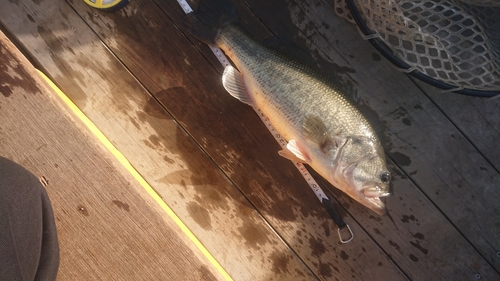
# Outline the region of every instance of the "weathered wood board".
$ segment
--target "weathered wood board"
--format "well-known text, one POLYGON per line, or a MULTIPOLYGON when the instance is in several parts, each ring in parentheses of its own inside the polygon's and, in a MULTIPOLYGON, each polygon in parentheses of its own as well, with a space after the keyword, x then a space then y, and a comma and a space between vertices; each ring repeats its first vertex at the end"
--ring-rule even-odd
MULTIPOLYGON (((500 171, 500 146, 497 145, 497 140, 500 139, 500 114, 497 112, 500 107, 500 97, 486 98, 478 98, 461 95, 452 95, 415 79, 412 80, 421 88, 436 105, 439 108, 445 113, 447 118, 461 131, 464 136, 481 154, 497 172, 500 171)), ((498 179, 496 187, 500 185, 500 179, 498 179)), ((480 167, 480 169, 488 169, 488 167, 480 167)))
MULTIPOLYGON (((97 32, 127 66, 144 84, 173 115, 212 157, 239 188, 244 188, 247 195, 268 220, 279 226, 276 231, 287 230, 283 235, 288 243, 293 243, 294 249, 298 248, 308 260, 314 257, 317 247, 312 241, 326 248, 335 248, 339 240, 328 238, 321 241, 315 237, 329 236, 332 232, 336 237, 335 228, 311 191, 304 184, 292 191, 289 186, 294 182, 304 182, 287 160, 276 157, 277 145, 251 109, 222 92, 219 79, 213 79, 219 75, 198 62, 203 59, 194 49, 188 49, 176 42, 182 42, 184 36, 178 33, 174 26, 163 23, 159 20, 164 17, 153 4, 144 3, 128 8, 137 12, 130 19, 127 12, 114 14, 109 17, 114 22, 94 26, 97 32), (279 161, 272 173, 268 173, 269 166, 265 165, 268 154, 259 152, 259 146, 265 151, 270 151, 271 161, 279 161), (152 51, 138 53, 131 49, 140 48, 126 43, 131 41, 141 42, 141 48, 152 51), (259 171, 256 175, 254 170, 251 177, 247 176, 248 172, 246 168, 258 165, 259 171), (244 148, 246 140, 236 136, 250 136, 252 140, 251 147, 244 148), (302 245, 304 238, 299 236, 304 232, 311 235, 309 244, 302 245), (125 34, 114 36, 117 31, 107 27, 112 26, 124 30, 125 34), (300 229, 287 222, 303 221, 304 225, 300 229), (196 62, 193 66, 179 64, 178 60, 196 62), (168 34, 167 38, 153 36, 159 31, 168 34), (166 76, 167 74, 178 83, 174 88, 166 76), (140 28, 141 25, 147 27, 131 34, 130 30, 140 28), (237 122, 231 121, 236 114, 240 115, 237 122), (237 152, 230 148, 239 142, 237 152), (138 21, 143 23, 135 27, 130 24, 138 21), (241 173, 233 173, 233 167, 237 167, 241 173), (258 143, 260 139, 265 139, 266 143, 258 143), (174 56, 183 56, 173 61, 174 56), (301 210, 302 206, 307 206, 307 210, 301 210), (311 217, 309 213, 313 213, 317 218, 311 217), (286 167, 285 171, 280 171, 281 167, 286 167), (152 52, 161 49, 165 52, 152 52), (156 29, 148 28, 155 25, 156 29), (196 82, 192 77, 198 77, 196 82), (240 157, 241 152, 246 157, 240 157), (217 97, 212 100, 208 97, 217 97), (152 69, 156 71, 145 72, 152 69), (184 76, 189 72, 189 77, 184 76), (256 126, 257 130, 250 127, 256 126), (276 176, 272 179, 273 172, 276 176)), ((327 253, 317 261, 311 259, 310 266, 317 268, 319 275, 327 276, 334 267, 322 264, 322 260, 342 259, 342 255, 333 252, 327 253)), ((75 3, 76 10, 84 16, 93 14, 89 13, 86 6, 75 3)), ((345 247, 342 251, 354 256, 362 256, 361 247, 353 252, 346 252, 345 247)), ((377 266, 372 255, 372 262, 366 260, 365 265, 371 264, 377 266)), ((385 267, 382 278, 390 274, 385 267)), ((87 22, 94 21, 88 17, 87 22)))
POLYGON ((143 88, 121 63, 115 58, 81 19, 65 1, 35 3, 27 1, 7 3, 8 8, 0 11, 3 26, 12 34, 32 34, 18 38, 36 62, 86 114, 125 155, 133 165, 160 194, 168 204, 231 275, 247 280, 254 279, 279 279, 300 280, 314 278, 296 255, 281 240, 242 195, 175 122, 143 88))
POLYGON ((44 82, 28 61, 20 54, 15 46, 0 31, 0 154, 24 166, 42 179, 52 202, 58 231, 61 259, 58 280, 222 280, 222 277, 180 229, 139 184, 86 128, 61 102, 53 91, 44 82))
POLYGON ((394 176, 393 187, 396 195, 386 200, 391 216, 379 217, 342 194, 332 190, 345 209, 343 214, 357 236, 350 244, 342 245, 337 241, 336 228, 293 166, 277 155, 278 146, 252 110, 224 93, 220 81, 220 66, 207 48, 184 31, 182 10, 175 1, 134 1, 122 10, 112 14, 98 13, 79 1, 32 4, 29 0, 8 4, 10 10, 0 14, 3 26, 15 35, 30 55, 111 139, 203 241, 236 280, 266 276, 252 271, 257 268, 272 273, 276 279, 310 273, 319 279, 360 280, 434 280, 439 279, 494 280, 499 278, 500 224, 498 155, 494 140, 499 128, 494 105, 489 105, 479 126, 466 118, 471 112, 480 111, 480 100, 450 94, 437 96, 396 70, 359 36, 354 26, 336 17, 330 3, 323 1, 274 1, 234 1, 243 26, 255 37, 261 39, 273 34, 293 40, 298 45, 310 51, 312 61, 356 94, 361 110, 367 115, 381 136, 394 176), (245 214, 253 214, 252 227, 237 228, 245 214), (230 255, 238 245, 245 245, 246 254, 230 255), (178 167, 178 172, 165 175, 164 168, 178 167), (184 181, 189 192, 179 189, 184 181), (272 261, 274 267, 265 267, 268 260, 272 261), (460 111, 466 104, 472 111, 460 111), (185 147, 179 144, 191 143, 191 137, 195 143, 185 147), (226 183, 225 176, 238 190, 226 183), (235 201, 246 208, 234 207, 235 201), (200 157, 204 152, 211 160, 200 157), (200 173, 202 179, 191 179, 200 173))
MULTIPOLYGON (((147 45, 151 47, 149 48, 154 48, 155 44, 157 46, 157 50, 163 50, 167 54, 172 54, 171 49, 167 49, 165 50, 163 46, 166 46, 173 43, 170 43, 175 40, 171 40, 162 44, 159 46, 154 43, 156 43, 162 39, 155 38, 154 40, 150 41, 145 41, 144 37, 148 37, 146 36, 138 36, 136 37, 130 37, 135 39, 131 40, 134 41, 144 42, 144 45, 147 45)), ((259 11, 263 11, 261 12, 266 13, 265 11, 270 11, 277 10, 276 7, 274 9, 269 7, 257 7, 256 9, 254 6, 252 10, 259 11)), ((142 6, 137 9, 139 11, 146 10, 143 15, 150 15, 150 18, 152 13, 146 9, 142 6)), ((103 40, 106 41, 108 37, 110 42, 112 37, 110 33, 106 33, 104 34, 103 35, 103 40)), ((171 7, 168 7, 164 8, 165 13, 173 13, 169 11, 174 11, 176 10, 171 7)), ((143 69, 144 68, 148 67, 150 66, 146 63, 138 62, 132 62, 138 64, 142 64, 143 69)), ((275 13, 270 13, 268 13, 270 17, 272 15, 272 20, 270 21, 276 21, 276 17, 275 13)), ((173 112, 175 110, 170 108, 174 107, 170 104, 166 105, 164 103, 164 106, 173 112)), ((151 89, 155 89, 155 85, 151 85, 146 83, 146 87, 148 87, 151 89)), ((412 253, 409 260, 407 256, 406 259, 410 261, 415 260, 415 259, 411 257, 417 257, 414 255, 412 253)), ((141 57, 141 61, 145 60, 146 61, 154 61, 151 59, 144 59, 144 57, 141 57)), ((178 26, 182 26, 182 22, 178 20, 177 25, 178 26)), ((413 91, 418 92, 420 91, 417 88, 413 87, 413 91)), ((342 69, 347 69, 347 73, 349 73, 348 69, 347 67, 341 68, 343 67, 336 67, 342 69)), ((118 49, 114 52, 119 54, 122 51, 118 49)), ((162 101, 161 96, 157 94, 158 100, 162 101)), ((121 23, 116 25, 119 26, 125 26, 127 25, 121 23)), ((409 267, 413 267, 411 261, 408 265, 409 267)), ((160 7, 165 5, 166 4, 158 3, 160 7)), ((266 25, 271 27, 272 23, 271 22, 266 25)), ((180 120, 184 118, 181 117, 176 117, 176 118, 180 120)), ((406 215, 401 215, 402 219, 404 219, 406 215)), ((208 144, 206 150, 210 150, 210 149, 208 144)), ((287 22, 289 23, 290 21, 283 20, 283 22, 287 22)), ((280 28, 277 28, 278 32, 276 33, 279 33, 280 28)), ((162 72, 157 71, 153 73, 160 73, 162 72)), ((405 81, 409 82, 409 80, 405 78, 405 81)), ((136 71, 138 72, 133 72, 136 73, 140 73, 140 71, 136 71)), ((202 118, 200 118, 198 122, 200 122, 202 118)), ((402 121, 398 120, 398 124, 402 121)), ((344 79, 349 81, 349 78, 344 79)), ((208 85, 205 83, 203 83, 203 85, 208 85)), ((187 130, 191 132, 194 130, 187 130)), ((204 101, 200 101, 201 104, 204 101)), ((190 112, 189 115, 193 115, 190 112)), ((413 196, 409 196, 410 199, 413 196)), ((423 259, 426 256, 422 256, 423 259)), ((401 77, 401 75, 403 74, 399 73, 401 77)), ((443 253, 445 255, 446 255, 444 251, 443 253)), ((171 99, 168 100, 171 102, 171 99)), ((176 116, 175 113, 172 113, 176 116)), ((450 229, 453 231, 453 228, 450 229)), ((144 23, 143 25, 140 26, 144 26, 144 23)), ((251 24, 247 24, 250 25, 251 27, 251 24)), ((390 244, 389 242, 388 247, 390 244)), ((98 28, 95 29, 98 30, 98 28)), ((112 45, 111 42, 110 45, 112 45)), ((145 73, 144 70, 143 73, 145 73)), ((150 75, 149 72, 148 75, 150 75)), ((238 186, 240 186, 239 183, 238 186)), ((494 199, 493 202, 495 202, 494 199)), ((432 203, 429 204, 432 205, 432 203)), ((258 2, 261 3, 263 2, 258 2)), ((268 3, 270 2, 265 2, 268 3)), ((177 16, 179 15, 178 13, 177 16)), ((174 17, 173 15, 172 18, 174 17)), ((135 17, 134 20, 136 19, 135 17)), ((167 33, 170 34, 172 33, 167 33)), ((446 127, 446 122, 445 125, 446 127)), ((420 199, 423 200, 425 199, 420 199)), ((412 242, 415 243, 417 242, 412 242)))

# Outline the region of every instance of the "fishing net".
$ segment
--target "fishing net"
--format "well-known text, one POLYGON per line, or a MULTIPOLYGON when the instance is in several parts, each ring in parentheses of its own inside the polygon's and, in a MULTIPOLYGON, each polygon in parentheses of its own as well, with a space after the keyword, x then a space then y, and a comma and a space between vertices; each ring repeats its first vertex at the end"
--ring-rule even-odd
POLYGON ((445 89, 451 89, 463 93, 484 96, 492 96, 500 93, 500 0, 335 0, 335 9, 337 14, 351 21, 355 20, 367 39, 381 41, 386 45, 378 49, 387 56, 392 56, 391 60, 406 71, 413 74, 425 81, 445 89))

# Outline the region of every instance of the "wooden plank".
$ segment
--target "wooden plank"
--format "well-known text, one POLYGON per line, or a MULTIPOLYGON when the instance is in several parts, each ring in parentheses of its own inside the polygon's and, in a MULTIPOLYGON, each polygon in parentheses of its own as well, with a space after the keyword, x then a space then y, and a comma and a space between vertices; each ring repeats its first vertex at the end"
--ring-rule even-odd
MULTIPOLYGON (((270 214, 268 219, 284 238, 321 277, 321 259, 315 259, 314 252, 303 248, 297 241, 304 240, 297 235, 303 231, 283 224, 284 213, 276 208, 285 197, 296 206, 304 206, 321 214, 321 207, 317 211, 313 196, 305 197, 300 188, 292 184, 293 172, 286 170, 287 164, 273 154, 277 149, 263 128, 248 108, 232 102, 218 93, 210 93, 205 89, 220 86, 208 80, 209 73, 205 67, 198 63, 192 67, 181 65, 193 77, 198 77, 197 73, 202 73, 198 88, 189 93, 185 76, 177 76, 176 80, 181 82, 182 98, 178 98, 179 93, 161 92, 170 85, 163 84, 160 73, 175 73, 182 58, 169 63, 168 57, 182 57, 190 62, 202 59, 194 54, 185 55, 190 51, 183 46, 175 50, 175 45, 181 38, 173 40, 176 31, 161 23, 154 11, 147 9, 146 3, 130 7, 120 14, 110 15, 107 24, 94 23, 83 6, 75 3, 79 12, 129 68, 153 92, 160 90, 156 95, 159 100, 213 158, 263 214, 270 214), (136 30, 122 18, 138 21, 143 18, 153 21, 168 38, 154 36, 155 32, 142 29, 136 35, 125 30, 136 30), (250 166, 259 169, 259 173, 266 176, 249 185, 249 179, 245 174, 250 166), (160 65, 156 65, 154 57, 163 55, 153 52, 165 48, 169 48, 160 65), (148 50, 156 56, 148 58, 147 53, 141 53, 141 57, 126 48, 148 50), (121 48, 130 37, 141 46, 121 48), (188 102, 191 106, 204 105, 187 114, 183 107, 188 102), (221 146, 226 150, 231 157, 221 154, 221 146), (125 32, 126 36, 120 38, 119 31, 125 32), (286 194, 278 192, 286 186, 286 194), (156 66, 156 71, 145 71, 156 66), (199 94, 203 89, 207 96, 199 94), (241 136, 237 141, 233 135, 241 136)), ((436 277, 465 276, 473 280, 477 273, 486 278, 490 277, 497 278, 497 274, 475 249, 447 219, 448 214, 442 214, 419 188, 397 168, 393 167, 398 177, 393 184, 400 188, 397 197, 388 199, 393 216, 400 219, 376 218, 343 196, 339 196, 356 219, 410 277, 427 279, 436 277), (449 261, 450 252, 460 252, 460 259, 449 261), (436 239, 424 238, 434 236, 436 225, 442 226, 436 239)), ((360 42, 353 28, 342 26, 326 16, 329 6, 319 3, 317 8, 303 8, 293 3, 279 5, 271 1, 251 3, 251 10, 269 15, 264 21, 269 28, 279 30, 295 30, 294 37, 305 46, 310 47, 317 58, 322 58, 319 64, 341 73, 340 77, 347 87, 353 87, 362 94, 362 103, 372 105, 383 114, 380 118, 391 127, 384 140, 389 147, 390 155, 399 165, 404 167, 404 156, 401 152, 392 150, 400 145, 414 153, 408 145, 400 140, 398 135, 406 130, 406 112, 419 112, 414 100, 409 100, 386 93, 385 91, 404 90, 409 81, 403 75, 375 62, 371 65, 361 64, 353 52, 362 53, 370 46, 360 42), (339 65, 328 66, 327 62, 338 55, 339 50, 332 47, 340 44, 335 41, 321 41, 321 37, 328 37, 310 27, 319 26, 334 26, 351 33, 350 42, 362 45, 359 51, 343 44, 339 65), (383 79, 390 79, 389 85, 381 87, 373 83, 362 83, 380 72, 383 79), (275 12, 288 5, 290 15, 275 12), (318 15, 326 24, 308 21, 318 15), (369 90, 376 92, 377 97, 364 96, 369 90), (375 72, 366 72, 366 68, 378 65, 375 72), (314 14, 304 16, 303 11, 314 14), (392 102, 383 101, 390 97, 392 102), (400 107, 404 115, 399 115, 400 107)), ((174 3, 156 2, 178 27, 182 28, 181 12, 174 3)), ((302 217, 298 214, 291 220, 296 221, 303 219, 308 224, 313 223, 307 232, 314 237, 322 237, 314 228, 316 214, 302 217)), ((440 116, 439 110, 427 104, 424 109, 440 116)), ((411 86, 408 93, 422 97, 421 91, 411 86)), ((428 124, 432 120, 423 118, 416 126, 428 124)), ((424 185, 429 189, 434 187, 425 180, 424 185)), ((363 54, 371 60, 376 54, 363 54)), ((445 186, 447 178, 438 180, 445 186)), ((375 113, 365 109, 371 116, 376 117, 375 113)), ((420 133, 421 128, 416 128, 412 133, 420 133)), ((425 147, 432 147, 433 143, 428 141, 425 147)), ((477 231, 468 231, 474 235, 480 235, 477 231)), ((440 126, 451 126, 444 121, 440 126)), ((260 20, 266 18, 259 13, 260 20)), ((421 161, 418 166, 427 164, 421 161)), ((454 207, 453 203, 443 202, 454 207)))
MULTIPOLYGON (((413 78, 412 80, 419 86, 450 120, 488 161, 497 172, 500 171, 500 148, 497 144, 497 141, 500 137, 500 123, 498 109, 500 106, 500 97, 486 98, 472 97, 450 93, 446 93, 439 89, 413 78)), ((483 167, 480 169, 487 169, 487 167, 483 167)))
MULTIPOLYGON (((461 193, 466 199, 476 202, 479 206, 483 204, 485 197, 494 205, 490 206, 486 205, 470 216, 470 220, 458 224, 465 229, 470 221, 477 220, 468 228, 475 228, 480 231, 480 238, 475 241, 485 253, 485 258, 499 270, 500 264, 498 257, 500 245, 500 227, 498 220, 500 209, 498 202, 500 196, 497 188, 500 184, 500 149, 496 143, 500 136, 499 117, 497 113, 500 100, 466 96, 450 93, 443 93, 443 91, 432 86, 412 78, 413 82, 417 85, 457 128, 461 134, 449 133, 449 141, 458 141, 464 143, 470 143, 467 150, 454 154, 454 161, 463 163, 468 162, 471 166, 457 167, 455 173, 460 180, 450 183, 460 189, 466 191, 461 193), (490 171, 486 173, 475 174, 476 171, 490 171), (478 159, 479 154, 487 160, 478 159), (475 148, 479 153, 471 153, 475 148)), ((433 194, 429 196, 435 200, 441 195, 439 189, 433 194)), ((450 144, 451 150, 455 147, 450 144)))
MULTIPOLYGON (((277 279, 295 280, 314 279, 308 270, 280 239, 242 195, 237 191, 176 123, 141 86, 118 61, 65 1, 49 2, 16 1, 4 3, 0 15, 3 26, 16 36, 27 51, 44 69, 131 162, 150 184, 158 191, 165 201, 188 226, 228 272, 236 280, 265 280, 272 276, 277 279)), ((177 81, 163 77, 174 85, 177 81)))
POLYGON ((181 230, 113 157, 68 110, 51 90, 45 85, 29 62, 21 55, 10 41, 0 31, 0 93, 0 133, 0 154, 22 165, 44 179, 53 207, 58 230, 61 258, 58 280, 150 280, 154 279, 197 280, 222 280, 221 276, 181 230))

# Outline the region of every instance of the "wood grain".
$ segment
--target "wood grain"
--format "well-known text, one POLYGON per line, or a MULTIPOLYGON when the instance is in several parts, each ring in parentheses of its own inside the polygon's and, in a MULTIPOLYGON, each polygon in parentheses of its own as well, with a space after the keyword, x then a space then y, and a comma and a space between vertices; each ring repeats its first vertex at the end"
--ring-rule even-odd
POLYGON ((47 87, 29 63, 0 31, 0 78, 2 82, 0 101, 0 133, 0 154, 20 164, 44 180, 46 188, 52 202, 58 231, 61 259, 58 280, 164 280, 168 279, 183 280, 222 280, 221 276, 180 229, 111 155, 68 110, 57 98, 56 94, 47 87))
POLYGON ((18 38, 37 63, 104 133, 163 198, 230 274, 246 280, 251 279, 266 280, 270 275, 281 279, 300 280, 313 278, 307 268, 288 248, 241 194, 233 186, 159 104, 109 51, 65 1, 35 3, 27 2, 9 2, 0 12, 3 26, 12 34, 25 34, 18 38))
MULTIPOLYGON (((165 15, 158 11, 155 5, 148 2, 132 3, 123 12, 99 18, 104 24, 94 24, 85 5, 74 3, 75 9, 88 21, 110 48, 131 71, 186 130, 217 163, 226 174, 250 200, 301 258, 321 278, 376 278, 385 279, 389 275, 393 279, 403 278, 397 269, 383 252, 357 226, 353 226, 358 232, 360 242, 356 245, 345 245, 340 249, 335 226, 310 190, 290 163, 277 155, 278 146, 252 110, 226 94, 220 84, 220 74, 212 70, 211 64, 202 64, 203 58, 196 49, 187 47, 184 36, 173 26, 167 23, 165 15), (372 273, 358 271, 356 267, 360 260, 371 269, 372 273), (369 257, 363 254, 362 248, 372 253, 369 257), (169 36, 155 36, 159 30, 169 36), (138 42, 137 46, 129 42, 138 42)), ((172 10, 180 8, 173 5, 172 10)))

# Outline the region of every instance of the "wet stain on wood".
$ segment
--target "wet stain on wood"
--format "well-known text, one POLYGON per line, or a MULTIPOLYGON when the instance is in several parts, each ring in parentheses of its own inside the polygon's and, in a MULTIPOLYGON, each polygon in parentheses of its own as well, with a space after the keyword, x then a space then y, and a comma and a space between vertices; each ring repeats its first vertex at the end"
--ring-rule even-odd
POLYGON ((410 241, 409 243, 413 246, 419 250, 423 253, 426 254, 428 253, 428 249, 426 249, 421 246, 419 241, 414 242, 410 241))
POLYGON ((385 237, 378 228, 373 228, 373 230, 376 234, 381 236, 384 237, 385 237))
POLYGON ((316 258, 320 258, 326 251, 326 249, 323 243, 323 240, 319 238, 315 237, 310 237, 309 241, 309 245, 312 250, 312 255, 318 257, 316 258))
POLYGON ((280 275, 289 272, 288 268, 287 267, 292 257, 288 255, 285 253, 278 252, 274 252, 270 257, 272 264, 272 269, 274 273, 280 275))
POLYGON ((326 237, 329 237, 330 235, 330 223, 328 221, 324 221, 321 225, 323 227, 325 234, 326 237))
POLYGON ((31 80, 27 81, 21 77, 28 77, 29 75, 25 68, 14 60, 9 59, 14 55, 6 48, 0 44, 0 93, 5 97, 9 97, 13 92, 11 87, 20 87, 24 89, 27 93, 31 93, 36 94, 38 90, 35 84, 31 80))
POLYGON ((128 212, 130 211, 130 207, 129 204, 121 202, 122 201, 116 200, 112 200, 113 204, 115 205, 119 208, 124 210, 128 212))
POLYGON ((29 21, 35 23, 35 21, 33 17, 29 14, 26 15, 29 21))
POLYGON ((152 149, 156 149, 156 147, 148 140, 144 139, 143 141, 145 145, 152 149))
POLYGON ((276 202, 271 205, 277 207, 272 210, 273 215, 278 218, 287 221, 293 221, 297 220, 297 216, 294 211, 292 198, 283 199, 280 195, 276 190, 272 182, 268 182, 263 185, 263 190, 268 197, 270 202, 276 202), (286 204, 282 202, 286 200, 286 204))
MULTIPOLYGON (((407 179, 407 176, 398 168, 394 167, 393 169, 389 168, 391 172, 393 179, 397 178, 405 180, 407 179)), ((391 185, 394 186, 394 181, 391 181, 391 185)))
POLYGON ((161 147, 160 138, 156 135, 150 135, 149 137, 149 141, 154 145, 158 147, 161 147))
POLYGON ((296 267, 295 272, 299 277, 304 277, 306 276, 305 273, 297 268, 296 267))
POLYGON ((417 233, 412 235, 413 237, 418 239, 420 240, 424 240, 424 236, 425 238, 424 234, 420 233, 417 233))
POLYGON ((189 170, 185 169, 180 169, 182 170, 177 170, 169 173, 157 180, 164 183, 173 184, 179 184, 186 188, 188 184, 192 185, 190 184, 192 183, 186 183, 186 179, 189 179, 192 173, 189 170))
POLYGON ((408 166, 412 163, 410 157, 408 157, 408 156, 396 151, 397 152, 393 152, 389 153, 389 154, 394 161, 395 162, 400 165, 403 166, 408 166))
POLYGON ((185 188, 187 188, 186 182, 184 180, 180 180, 181 187, 182 186, 185 188))
MULTIPOLYGON (((77 66, 81 66, 87 68, 87 69, 91 67, 87 58, 82 57, 78 58, 75 58, 78 63, 72 64, 66 60, 62 59, 60 55, 65 53, 67 50, 61 42, 60 38, 49 29, 39 24, 37 27, 38 34, 44 42, 49 50, 48 53, 58 69, 63 69, 71 74, 67 76, 71 81, 65 81, 65 84, 58 85, 64 92, 69 93, 69 97, 82 108, 85 108, 87 98, 85 94, 78 85, 84 85, 88 83, 85 76, 77 70, 77 66), (74 88, 78 86, 78 89, 74 88)), ((64 23, 61 23, 62 29, 71 30, 71 28, 64 23)), ((101 72, 97 69, 95 69, 96 72, 101 72)))
POLYGON ((409 256, 412 261, 414 262, 418 262, 419 260, 417 257, 412 254, 409 255, 409 256))
POLYGON ((193 183, 196 194, 195 198, 197 202, 206 208, 211 210, 220 209, 226 210, 226 211, 230 209, 229 203, 226 197, 222 196, 220 190, 217 190, 217 185, 208 185, 197 182, 193 180, 193 176, 191 176, 192 183, 193 183))
POLYGON ((400 246, 398 244, 391 240, 389 240, 389 244, 395 248, 401 255, 402 253, 400 246))
POLYGON ((349 255, 344 251, 342 250, 340 253, 340 257, 344 260, 348 260, 349 259, 349 255))
POLYGON ((269 241, 268 237, 269 233, 263 226, 254 224, 249 221, 244 221, 242 226, 238 227, 237 229, 239 233, 243 238, 245 240, 245 244, 250 247, 256 250, 259 250, 266 245, 269 241))
POLYGON ((212 230, 211 219, 209 212, 199 204, 196 202, 192 202, 187 205, 187 210, 189 214, 197 224, 201 227, 206 230, 212 230))
POLYGON ((413 221, 417 222, 417 226, 418 224, 418 219, 416 219, 414 215, 409 215, 411 216, 405 215, 403 215, 401 221, 405 223, 409 223, 410 220, 413 221))
POLYGON ((130 117, 129 118, 130 122, 139 130, 141 129, 140 125, 134 118, 130 117))
POLYGON ((175 162, 174 160, 170 158, 166 155, 164 155, 163 158, 168 164, 174 164, 175 162))
POLYGON ((411 126, 412 124, 412 123, 409 118, 406 118, 406 117, 402 119, 403 124, 408 125, 406 126, 411 126))
POLYGON ((319 275, 323 277, 332 277, 333 275, 332 268, 339 273, 340 273, 339 269, 329 263, 326 263, 320 262, 319 267, 319 275))
POLYGON ((217 280, 217 279, 208 268, 204 265, 201 265, 199 269, 199 279, 200 281, 217 280))

